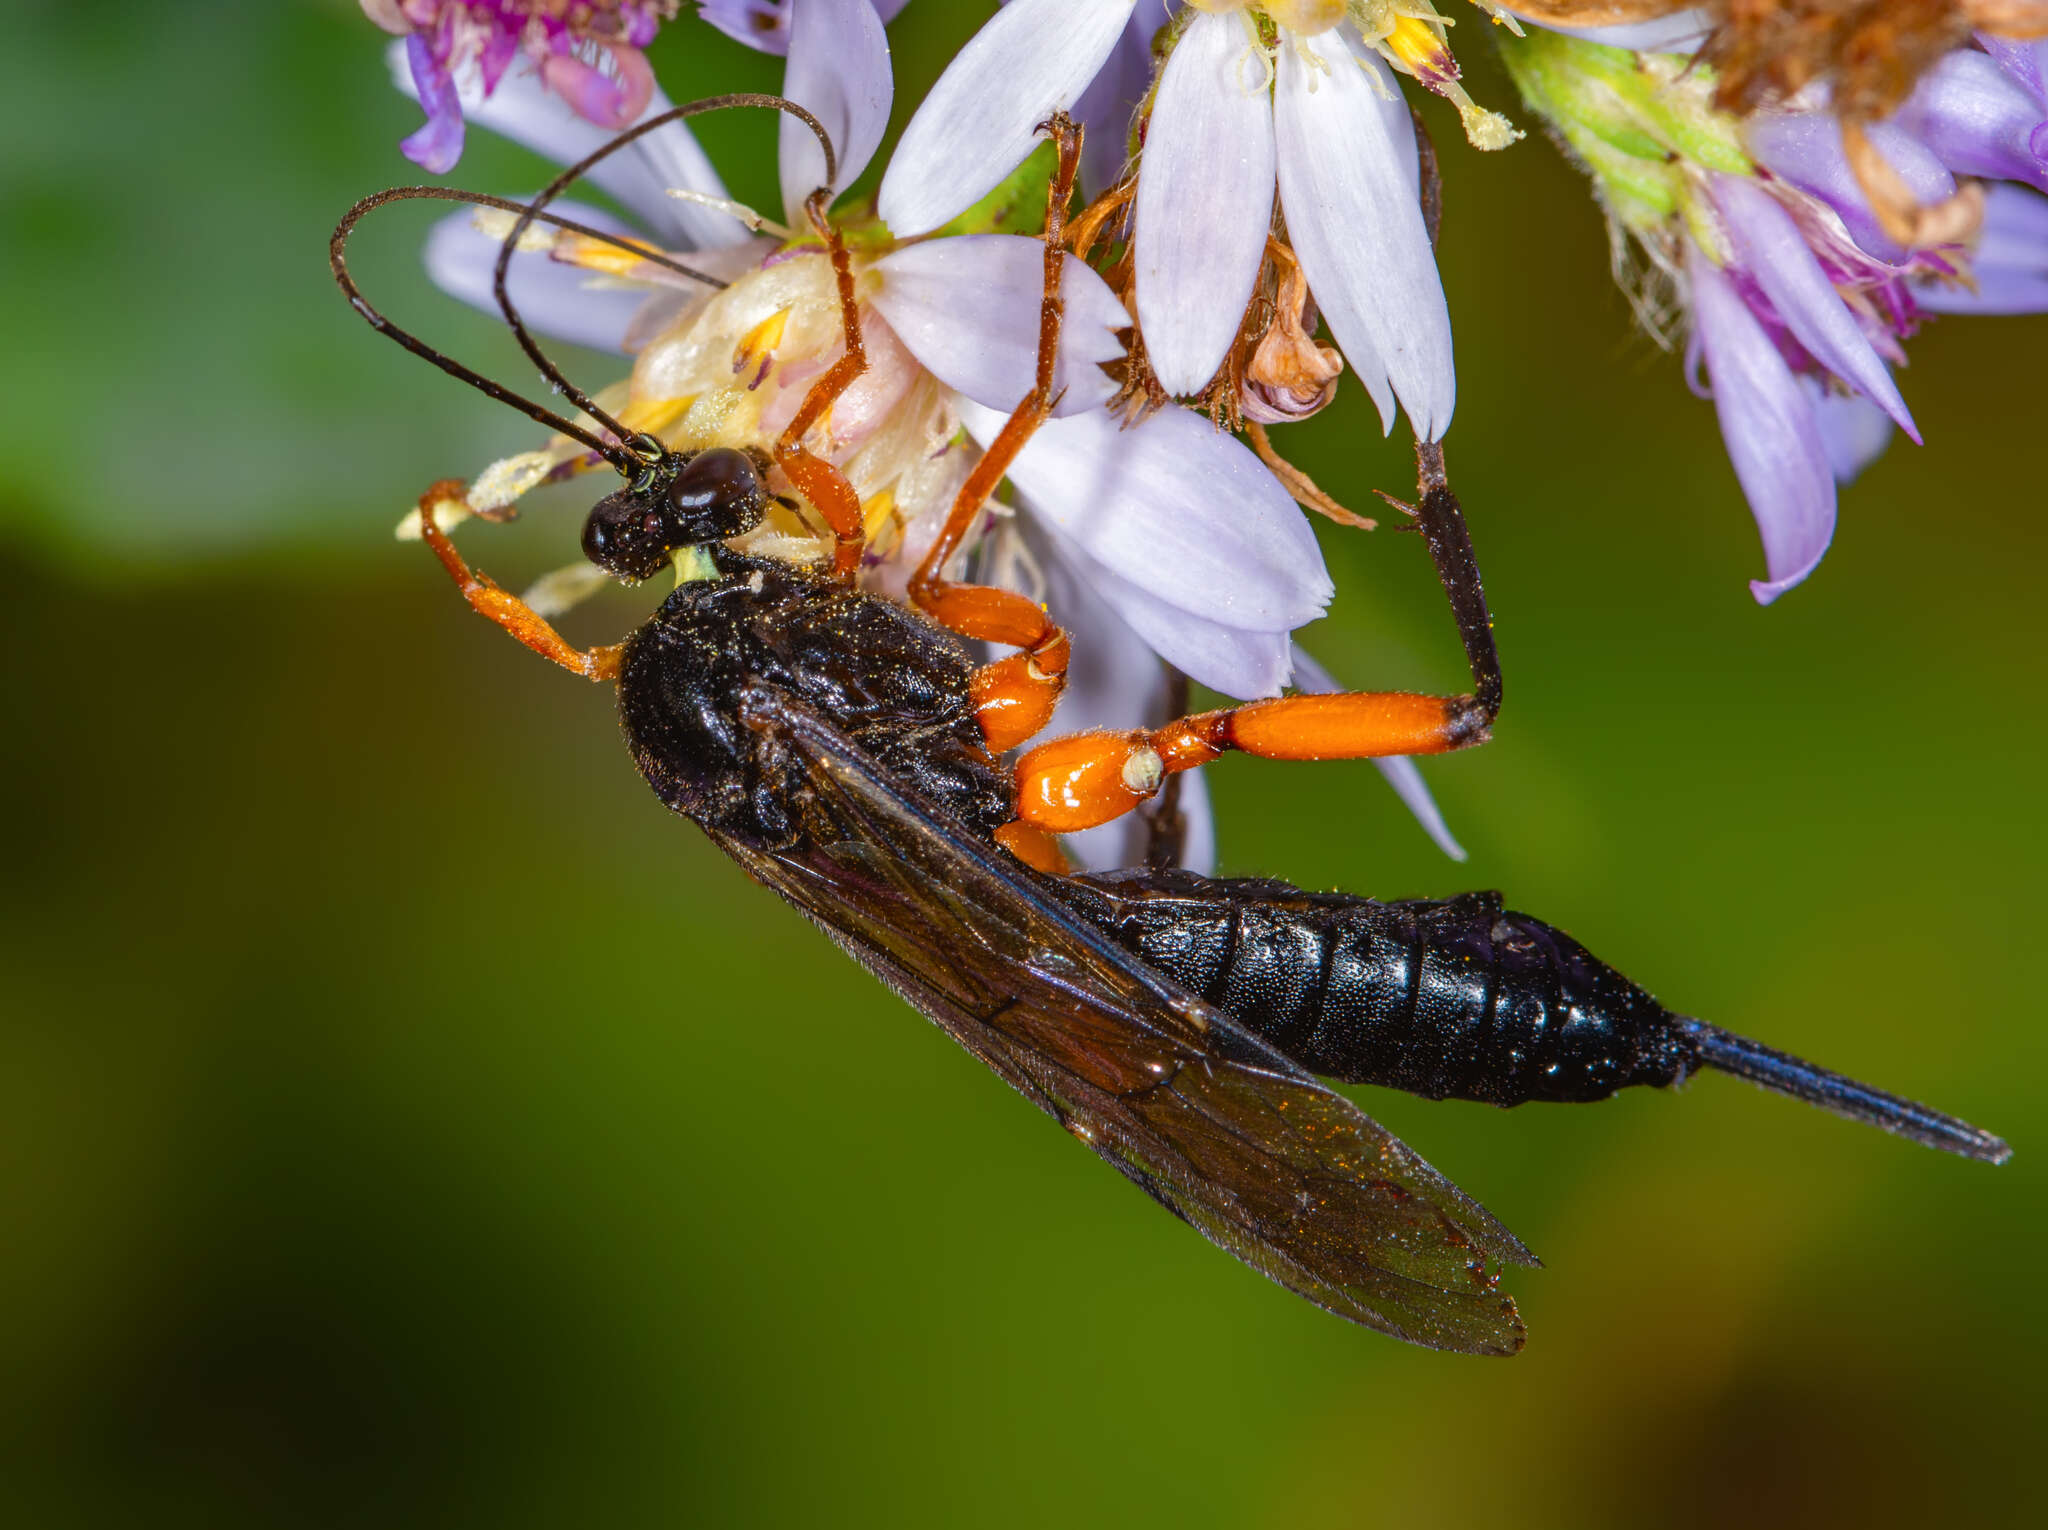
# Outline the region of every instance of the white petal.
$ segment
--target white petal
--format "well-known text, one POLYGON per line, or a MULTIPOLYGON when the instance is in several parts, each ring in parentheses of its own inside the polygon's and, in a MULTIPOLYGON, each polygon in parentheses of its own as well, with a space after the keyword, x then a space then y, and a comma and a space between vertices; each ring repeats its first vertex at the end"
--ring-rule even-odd
MULTIPOLYGON (((594 289, 592 273, 551 259, 541 251, 522 251, 514 254, 508 273, 508 291, 523 320, 538 333, 554 339, 614 352, 622 350, 627 329, 649 296, 648 290, 594 289)), ((441 290, 495 316, 499 311, 492 288, 502 240, 479 232, 467 210, 438 220, 428 235, 423 256, 428 275, 441 290)), ((558 201, 554 206, 566 216, 610 232, 631 233, 619 220, 592 208, 558 201)))
MULTIPOLYGON (((882 21, 869 0, 802 0, 792 5, 790 42, 783 95, 813 112, 830 137, 838 161, 834 192, 843 190, 865 169, 886 130, 893 93, 890 52, 882 21)), ((778 131, 779 174, 786 222, 793 228, 803 227, 803 203, 825 180, 824 154, 814 135, 801 121, 783 114, 778 131)))
POLYGON ((1449 315, 1417 197, 1414 127, 1392 72, 1374 55, 1354 61, 1337 28, 1310 40, 1310 46, 1331 66, 1326 74, 1304 63, 1290 43, 1280 47, 1275 97, 1279 190, 1292 243, 1322 314, 1351 367, 1367 382, 1389 431, 1393 412, 1383 392, 1372 385, 1381 367, 1420 437, 1434 441, 1448 428, 1456 398, 1449 315))
MULTIPOLYGON (((1095 561, 1070 538, 1055 530, 1066 557, 1091 585, 1097 595, 1161 657, 1199 683, 1230 697, 1248 699, 1278 694, 1291 676, 1291 645, 1287 632, 1246 631, 1173 604, 1095 561)), ((1025 508, 1049 523, 1035 501, 1025 498, 1025 508)))
POLYGON ((942 74, 905 129, 881 185, 877 209, 895 235, 906 238, 931 231, 967 209, 996 186, 1026 158, 1037 141, 1036 127, 1058 109, 1073 107, 1119 38, 1136 0, 1015 0, 982 27, 942 74))
MULTIPOLYGON (((1168 605, 1225 627, 1277 635, 1318 617, 1334 591, 1313 532, 1297 506, 1250 450, 1200 416, 1170 405, 1128 431, 1101 409, 1044 423, 1020 453, 1008 476, 1048 520, 1104 568, 1168 605)), ((1005 415, 962 401, 961 422, 984 447, 1000 431, 1005 415)))
POLYGON ((1261 82, 1265 63, 1252 49, 1240 15, 1197 15, 1182 34, 1165 68, 1154 102, 1139 174, 1135 213, 1136 307, 1148 359, 1162 386, 1175 395, 1193 395, 1209 382, 1233 342, 1263 265, 1275 187, 1274 136, 1271 98, 1261 82))
POLYGON ((1073 114, 1086 128, 1081 167, 1081 186, 1088 197, 1100 196, 1119 180, 1128 154, 1133 117, 1151 85, 1153 66, 1151 44, 1154 36, 1167 19, 1166 0, 1140 0, 1107 60, 1074 105, 1073 114))
MULTIPOLYGON (((721 199, 728 193, 685 121, 663 127, 600 164, 585 177, 635 212, 656 236, 679 249, 708 248, 743 243, 751 235, 732 217, 668 197, 668 188, 688 189, 721 199)), ((463 110, 467 118, 566 167, 600 148, 617 135, 583 119, 562 99, 544 88, 537 76, 517 66, 506 73, 489 97, 482 96, 480 77, 472 67, 459 79, 463 110)), ((399 89, 417 99, 400 43, 388 53, 399 89)), ((670 109, 671 104, 657 88, 641 121, 670 109)))
MULTIPOLYGON (((1451 860, 1466 861, 1467 853, 1452 835, 1415 762, 1407 756, 1391 756, 1371 761, 1430 838, 1451 860)), ((1319 662, 1297 644, 1293 650, 1294 681, 1297 691, 1313 694, 1332 694, 1344 689, 1319 662)))
MULTIPOLYGON (((978 404, 1006 412, 1014 409, 1034 384, 1043 277, 1043 244, 1038 240, 1008 234, 938 238, 893 252, 872 267, 882 280, 871 301, 928 371, 978 404)), ((1062 390, 1056 417, 1100 407, 1118 387, 1096 364, 1121 358, 1125 348, 1114 332, 1131 323, 1120 301, 1099 275, 1072 255, 1067 255, 1061 287, 1065 311, 1054 375, 1055 390, 1062 390)))

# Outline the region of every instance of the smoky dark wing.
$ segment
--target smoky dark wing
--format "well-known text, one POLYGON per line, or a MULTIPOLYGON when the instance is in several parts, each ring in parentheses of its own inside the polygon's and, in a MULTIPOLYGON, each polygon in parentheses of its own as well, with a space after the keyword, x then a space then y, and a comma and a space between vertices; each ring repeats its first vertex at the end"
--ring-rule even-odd
POLYGON ((817 714, 763 686, 743 706, 749 725, 768 732, 802 764, 809 786, 793 805, 804 820, 803 850, 768 853, 722 839, 729 854, 822 926, 846 950, 1152 1196, 1262 1273, 1335 1313, 1412 1342, 1471 1353, 1513 1354, 1525 1339, 1514 1305, 1489 1274, 1486 1257, 1534 1265, 1534 1256, 1483 1209, 1367 1116, 1231 1021, 1104 940, 1009 861, 898 793, 857 747, 817 714))

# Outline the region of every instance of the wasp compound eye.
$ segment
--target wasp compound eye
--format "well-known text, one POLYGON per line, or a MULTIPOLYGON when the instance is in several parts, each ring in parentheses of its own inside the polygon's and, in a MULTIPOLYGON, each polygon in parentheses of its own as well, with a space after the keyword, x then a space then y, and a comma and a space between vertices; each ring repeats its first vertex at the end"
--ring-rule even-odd
POLYGON ((721 447, 700 451, 684 462, 669 485, 667 498, 681 543, 716 542, 740 534, 755 527, 765 514, 766 494, 756 462, 745 451, 721 447))
POLYGON ((596 565, 625 582, 638 582, 650 578, 666 566, 672 549, 694 539, 677 535, 673 520, 655 496, 626 491, 607 496, 590 511, 582 537, 583 553, 596 565))

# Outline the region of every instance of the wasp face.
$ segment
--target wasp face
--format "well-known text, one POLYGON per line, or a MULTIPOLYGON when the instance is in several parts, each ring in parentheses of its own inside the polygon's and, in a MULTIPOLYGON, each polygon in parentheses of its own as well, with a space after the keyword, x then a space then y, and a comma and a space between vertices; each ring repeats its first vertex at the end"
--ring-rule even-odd
POLYGON ((603 498, 589 514, 582 538, 586 557, 624 582, 640 582, 660 572, 676 549, 722 541, 754 528, 764 516, 767 498, 759 466, 750 454, 729 447, 665 457, 629 488, 603 498))

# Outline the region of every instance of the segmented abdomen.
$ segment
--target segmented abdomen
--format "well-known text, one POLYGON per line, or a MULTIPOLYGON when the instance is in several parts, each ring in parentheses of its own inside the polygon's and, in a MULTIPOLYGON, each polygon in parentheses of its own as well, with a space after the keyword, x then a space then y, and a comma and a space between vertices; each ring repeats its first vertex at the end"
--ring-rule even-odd
POLYGON ((1431 1098, 1455 1097, 1499 1103, 1596 1100, 1632 1084, 1667 1085, 1684 1075, 1691 1057, 1670 1012, 1563 932, 1504 908, 1498 893, 1470 893, 1450 900, 1382 902, 1343 894, 1307 894, 1281 881, 1208 879, 1188 872, 1127 871, 1064 879, 1067 900, 1118 943, 1226 1012, 1303 1066, 1329 1077, 1392 1087, 1431 1098))

